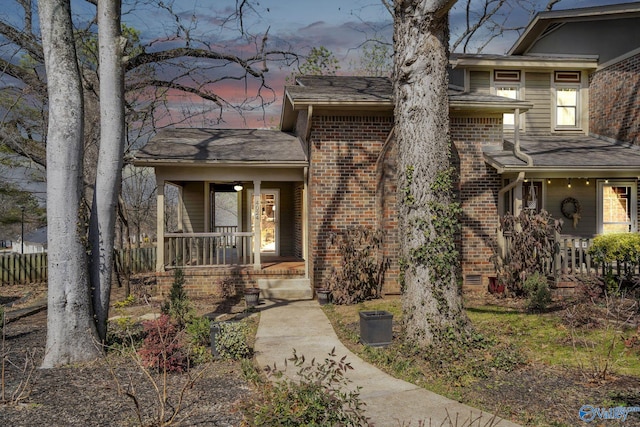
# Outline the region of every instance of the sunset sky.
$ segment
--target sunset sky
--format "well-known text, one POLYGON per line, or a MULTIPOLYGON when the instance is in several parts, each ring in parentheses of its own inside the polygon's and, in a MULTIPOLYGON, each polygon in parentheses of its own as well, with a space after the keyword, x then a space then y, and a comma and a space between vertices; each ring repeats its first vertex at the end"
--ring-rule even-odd
MULTIPOLYGON (((256 35, 262 35, 269 29, 268 49, 287 49, 303 54, 313 47, 324 46, 332 52, 341 63, 341 74, 350 74, 358 60, 358 47, 369 38, 380 38, 391 41, 392 35, 392 18, 380 1, 372 0, 321 0, 259 0, 254 10, 245 10, 245 30, 256 35)), ((238 29, 223 25, 219 18, 232 14, 236 4, 235 0, 212 1, 208 0, 175 0, 172 4, 173 11, 177 13, 194 34, 201 34, 204 39, 221 48, 234 44, 238 29)), ((281 68, 270 63, 268 77, 277 98, 266 110, 267 121, 256 122, 255 117, 263 114, 254 112, 246 114, 247 124, 228 115, 224 127, 269 127, 277 125, 285 77, 291 73, 291 69, 281 68)), ((162 36, 172 37, 172 22, 167 20, 167 13, 150 7, 124 14, 124 21, 142 31, 144 42, 149 43, 162 36)), ((485 53, 504 53, 517 38, 517 32, 508 32, 497 38, 482 51, 485 53)), ((512 27, 525 25, 533 17, 514 5, 513 9, 506 9, 500 19, 504 20, 512 27)), ((612 4, 612 0, 562 0, 554 6, 554 10, 612 4)), ((451 12, 452 41, 459 33, 464 21, 464 3, 459 2, 451 12)), ((238 87, 227 86, 219 88, 228 96, 230 91, 238 91, 238 87)), ((532 0, 543 8, 548 0, 532 0)), ((236 98, 241 99, 245 93, 237 93, 236 98)), ((616 3, 626 3, 631 1, 623 0, 616 3)), ((468 51, 475 52, 475 46, 468 51)))

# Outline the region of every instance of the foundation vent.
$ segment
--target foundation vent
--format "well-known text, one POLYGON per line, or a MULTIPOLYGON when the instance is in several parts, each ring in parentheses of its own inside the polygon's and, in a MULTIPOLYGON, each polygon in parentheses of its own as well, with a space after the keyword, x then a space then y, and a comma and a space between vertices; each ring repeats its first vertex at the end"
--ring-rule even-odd
POLYGON ((465 278, 465 285, 477 286, 481 286, 482 284, 482 275, 466 275, 465 278))

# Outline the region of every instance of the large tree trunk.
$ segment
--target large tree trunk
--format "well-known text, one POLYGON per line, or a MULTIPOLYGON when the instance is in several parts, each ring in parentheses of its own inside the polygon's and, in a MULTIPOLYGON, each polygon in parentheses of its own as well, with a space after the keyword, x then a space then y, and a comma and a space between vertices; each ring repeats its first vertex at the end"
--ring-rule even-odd
POLYGON ((121 0, 100 0, 98 4, 100 101, 100 142, 90 229, 91 257, 91 282, 93 290, 93 301, 98 331, 101 340, 105 341, 111 286, 117 202, 120 190, 124 147, 124 106, 123 99, 124 93, 123 52, 124 48, 121 38, 120 14, 121 0))
POLYGON ((83 115, 83 102, 81 82, 76 56, 72 26, 69 0, 39 0, 38 4, 48 85, 49 113, 47 136, 47 198, 49 275, 48 280, 48 320, 46 353, 41 367, 47 368, 66 364, 92 360, 100 356, 89 290, 85 238, 84 209, 82 201, 83 115))
POLYGON ((455 1, 449 0, 397 0, 395 4, 394 28, 395 59, 394 70, 395 129, 398 148, 398 187, 401 260, 403 283, 403 302, 408 338, 422 345, 428 345, 453 331, 461 334, 469 325, 462 306, 460 291, 457 282, 457 254, 455 250, 452 217, 456 211, 450 188, 446 188, 447 172, 450 168, 450 150, 447 64, 449 35, 448 22, 448 11, 455 1))

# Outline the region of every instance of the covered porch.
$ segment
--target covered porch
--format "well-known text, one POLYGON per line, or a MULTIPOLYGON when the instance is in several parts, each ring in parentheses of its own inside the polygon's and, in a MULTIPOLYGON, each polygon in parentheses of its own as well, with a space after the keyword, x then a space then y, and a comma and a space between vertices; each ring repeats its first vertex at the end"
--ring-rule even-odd
POLYGON ((135 166, 154 167, 157 187, 157 272, 161 273, 178 267, 195 276, 194 270, 211 272, 215 269, 225 271, 238 277, 261 276, 260 271, 270 277, 277 271, 284 277, 308 278, 307 258, 306 191, 307 158, 301 142, 296 136, 279 131, 263 130, 175 129, 168 129, 160 132, 144 147, 136 153, 135 166))
MULTIPOLYGON (((498 211, 500 216, 509 211, 517 215, 523 209, 538 211, 544 209, 554 218, 563 220, 562 232, 555 236, 556 255, 543 266, 547 275, 553 276, 558 283, 575 274, 593 275, 601 271, 602 266, 595 265, 588 253, 594 237, 606 233, 638 231, 638 205, 637 190, 640 173, 640 149, 629 144, 588 136, 547 136, 539 137, 525 136, 518 142, 507 139, 502 149, 484 150, 485 161, 501 174, 502 186, 498 196, 498 211)), ((498 234, 498 245, 503 254, 510 250, 509 237, 498 234)))

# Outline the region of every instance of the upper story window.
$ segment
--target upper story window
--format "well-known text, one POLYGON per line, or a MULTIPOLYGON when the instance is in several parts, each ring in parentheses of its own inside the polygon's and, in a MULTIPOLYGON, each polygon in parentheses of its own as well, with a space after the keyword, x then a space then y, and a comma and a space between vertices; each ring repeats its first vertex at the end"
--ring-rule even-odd
POLYGON ((557 71, 554 73, 555 95, 555 126, 557 129, 580 128, 580 72, 576 71, 557 71))
MULTIPOLYGON (((495 95, 513 99, 520 99, 520 90, 521 74, 520 70, 494 70, 493 77, 495 92, 495 95)), ((503 116, 503 126, 508 129, 513 129, 515 125, 515 115, 512 113, 505 113, 503 116)))

